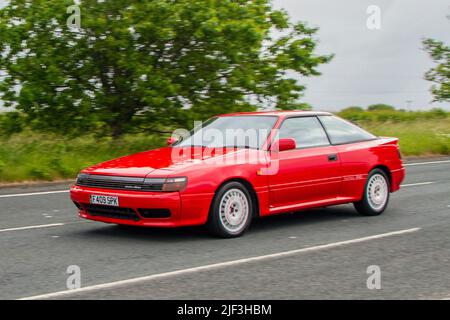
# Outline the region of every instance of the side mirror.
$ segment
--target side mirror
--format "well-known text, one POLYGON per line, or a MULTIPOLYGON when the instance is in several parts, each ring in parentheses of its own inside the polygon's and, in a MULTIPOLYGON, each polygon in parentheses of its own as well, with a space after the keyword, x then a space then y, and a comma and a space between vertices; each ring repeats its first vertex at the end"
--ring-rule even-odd
POLYGON ((179 140, 173 137, 169 137, 167 140, 167 145, 170 146, 179 140))
POLYGON ((295 149, 296 147, 296 143, 294 139, 290 138, 283 138, 273 142, 270 147, 270 151, 273 152, 278 152, 295 149))

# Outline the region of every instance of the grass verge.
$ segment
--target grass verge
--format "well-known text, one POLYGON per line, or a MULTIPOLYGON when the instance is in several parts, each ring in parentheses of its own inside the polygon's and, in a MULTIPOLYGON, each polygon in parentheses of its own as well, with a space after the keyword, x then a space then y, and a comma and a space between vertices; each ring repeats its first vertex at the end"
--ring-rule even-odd
POLYGON ((7 137, 0 137, 0 182, 8 182, 42 180, 46 181, 68 178, 74 178, 80 169, 106 160, 133 153, 154 148, 163 145, 163 139, 159 136, 147 136, 143 134, 135 135, 129 135, 114 141, 110 138, 97 138, 93 136, 84 136, 72 139, 50 135, 26 132, 7 137))
POLYGON ((403 155, 407 156, 450 155, 450 117, 444 119, 420 120, 400 122, 390 121, 383 122, 363 121, 358 121, 359 125, 369 131, 379 136, 390 136, 399 138, 400 149, 403 155))
MULTIPOLYGON (((79 170, 93 164, 124 155, 150 149, 164 145, 165 136, 138 134, 125 136, 119 140, 114 141, 110 138, 97 138, 93 136, 84 136, 76 138, 69 138, 26 131, 8 136, 0 136, 0 182, 8 182, 42 180, 55 180, 75 177, 79 170)), ((385 136, 394 136, 400 138, 400 146, 403 156, 442 155, 450 155, 450 117, 436 119, 418 119, 406 121, 387 120, 387 121, 360 119, 354 119, 357 123, 376 135, 385 136)))

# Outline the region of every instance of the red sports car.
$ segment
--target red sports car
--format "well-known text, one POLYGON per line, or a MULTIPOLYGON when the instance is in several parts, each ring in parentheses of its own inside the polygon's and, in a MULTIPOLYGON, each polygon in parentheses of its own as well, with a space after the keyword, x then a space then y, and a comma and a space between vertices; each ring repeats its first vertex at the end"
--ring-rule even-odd
POLYGON ((177 139, 168 139, 169 146, 135 154, 102 163, 85 169, 78 175, 76 183, 71 189, 71 198, 79 210, 79 215, 84 218, 109 223, 140 226, 171 227, 205 224, 213 234, 224 237, 234 237, 242 235, 249 226, 252 218, 352 202, 361 215, 378 215, 387 208, 390 193, 398 190, 405 174, 398 146, 398 138, 377 137, 355 125, 326 112, 299 111, 275 112, 254 112, 219 115, 198 126, 192 132, 185 132, 177 139))

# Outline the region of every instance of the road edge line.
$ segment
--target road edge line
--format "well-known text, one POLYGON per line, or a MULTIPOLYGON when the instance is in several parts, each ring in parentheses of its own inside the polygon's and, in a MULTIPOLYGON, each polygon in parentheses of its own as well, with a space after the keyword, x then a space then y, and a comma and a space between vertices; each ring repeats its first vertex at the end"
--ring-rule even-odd
POLYGON ((52 191, 36 192, 26 193, 14 194, 10 194, 0 195, 0 198, 2 198, 18 197, 29 196, 41 195, 54 194, 63 193, 67 193, 71 190, 65 189, 67 190, 58 190, 52 191))
POLYGON ((228 261, 201 266, 178 270, 139 277, 84 287, 77 289, 67 290, 44 294, 26 297, 17 300, 37 300, 57 297, 98 290, 107 289, 120 286, 123 286, 140 282, 192 273, 227 267, 245 263, 274 259, 313 251, 327 249, 341 246, 349 244, 357 243, 398 235, 419 231, 422 228, 411 228, 402 230, 353 239, 336 242, 327 244, 281 252, 259 256, 228 261))
POLYGON ((17 227, 4 229, 0 229, 0 233, 3 232, 16 231, 34 229, 44 228, 60 226, 66 225, 63 223, 54 223, 52 224, 38 225, 21 227, 17 227))
POLYGON ((406 166, 410 166, 423 165, 432 164, 449 163, 450 161, 450 160, 438 160, 440 161, 436 161, 420 162, 415 162, 405 163, 402 165, 406 166))

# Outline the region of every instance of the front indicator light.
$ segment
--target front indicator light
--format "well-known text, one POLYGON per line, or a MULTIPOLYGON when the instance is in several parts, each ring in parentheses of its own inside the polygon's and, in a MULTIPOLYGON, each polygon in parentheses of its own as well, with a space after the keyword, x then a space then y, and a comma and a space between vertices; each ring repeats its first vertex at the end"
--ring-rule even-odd
POLYGON ((174 178, 167 178, 164 183, 162 187, 162 191, 169 192, 180 191, 184 190, 187 184, 187 177, 178 177, 174 178))
POLYGON ((85 179, 89 178, 89 174, 83 173, 79 173, 76 178, 76 183, 78 183, 84 180, 85 179))

